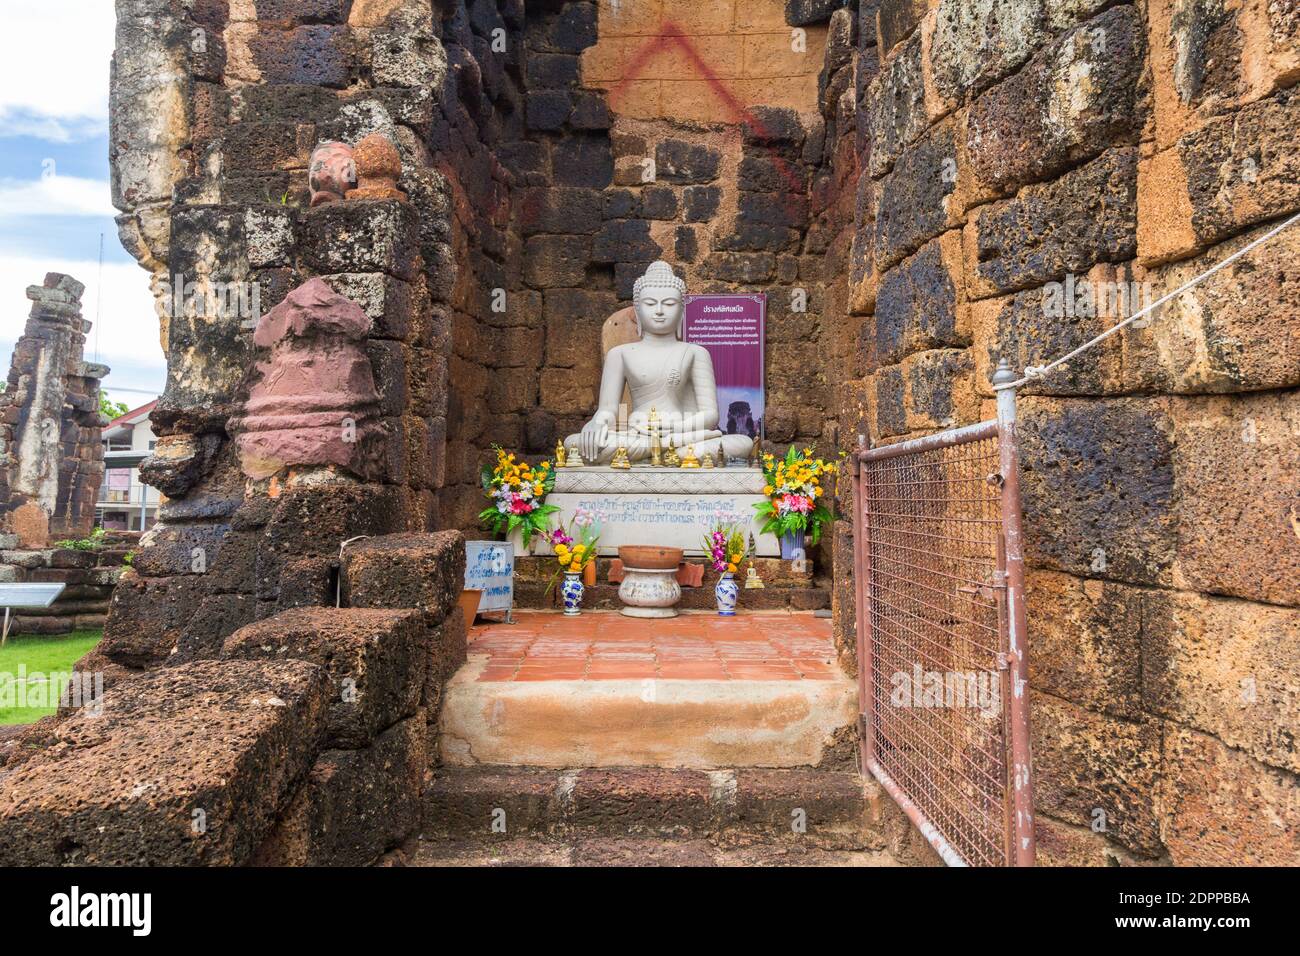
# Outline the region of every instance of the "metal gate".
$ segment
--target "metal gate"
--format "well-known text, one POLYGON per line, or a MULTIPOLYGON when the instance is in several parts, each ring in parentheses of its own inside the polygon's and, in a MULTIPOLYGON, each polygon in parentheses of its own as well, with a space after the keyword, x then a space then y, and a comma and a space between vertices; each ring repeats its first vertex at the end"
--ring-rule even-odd
POLYGON ((1029 747, 1022 539, 1015 436, 1014 389, 1000 394, 999 419, 873 450, 860 449, 854 454, 855 500, 854 536, 863 771, 876 777, 949 865, 1033 865, 1034 845, 1029 747))

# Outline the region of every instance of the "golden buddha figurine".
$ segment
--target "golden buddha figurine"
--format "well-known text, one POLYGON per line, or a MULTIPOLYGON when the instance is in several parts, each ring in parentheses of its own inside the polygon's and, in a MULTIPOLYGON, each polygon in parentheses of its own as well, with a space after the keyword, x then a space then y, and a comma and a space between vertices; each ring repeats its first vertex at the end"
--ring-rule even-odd
POLYGON ((756 567, 751 563, 747 570, 747 574, 744 583, 745 589, 760 589, 765 587, 765 585, 759 576, 756 567))
POLYGON ((700 468, 701 464, 699 460, 695 455, 693 445, 686 447, 685 455, 681 459, 680 467, 685 468, 700 468))
POLYGON ((650 440, 650 455, 651 465, 657 467, 663 465, 660 431, 660 421, 656 407, 652 406, 647 419, 647 428, 650 440))
POLYGON ((712 469, 716 467, 714 457, 706 454, 701 461, 701 467, 705 469, 712 469))
POLYGON ((557 441, 555 452, 555 468, 562 468, 567 467, 566 462, 566 450, 562 441, 557 441))
POLYGON ((681 466, 681 460, 674 447, 671 446, 663 453, 661 462, 664 467, 676 468, 681 466))
POLYGON ((609 467, 617 469, 631 469, 631 464, 626 447, 620 446, 616 451, 610 463, 609 467))

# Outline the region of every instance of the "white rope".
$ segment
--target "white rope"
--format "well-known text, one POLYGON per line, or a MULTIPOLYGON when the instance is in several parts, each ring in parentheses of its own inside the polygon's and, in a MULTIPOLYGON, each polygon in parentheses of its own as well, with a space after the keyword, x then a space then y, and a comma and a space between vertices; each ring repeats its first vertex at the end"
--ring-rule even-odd
POLYGON ((1300 221, 1300 214, 1296 214, 1199 275, 1065 355, 1043 366, 1026 366, 1023 377, 1014 381, 993 385, 995 391, 1018 388, 1032 382, 1098 344, 1167 302, 1189 290, 1290 226, 1300 221))

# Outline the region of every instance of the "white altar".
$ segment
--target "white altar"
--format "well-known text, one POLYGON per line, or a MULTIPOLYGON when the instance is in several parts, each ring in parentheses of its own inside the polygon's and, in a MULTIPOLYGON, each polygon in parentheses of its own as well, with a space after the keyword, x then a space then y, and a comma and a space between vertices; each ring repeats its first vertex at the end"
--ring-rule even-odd
MULTIPOLYGON (((688 556, 699 557, 704 553, 700 542, 718 511, 735 514, 748 521, 759 556, 779 557, 780 543, 774 535, 760 533, 761 522, 752 506, 764 500, 762 470, 755 468, 684 469, 676 467, 637 466, 620 470, 601 465, 558 469, 554 489, 545 500, 561 509, 553 517, 554 525, 567 528, 578 507, 602 514, 599 551, 602 556, 614 556, 621 545, 657 545, 682 548, 688 556)), ((532 548, 533 554, 552 554, 550 544, 535 537, 532 548)), ((517 553, 527 553, 517 532, 513 537, 517 553)))

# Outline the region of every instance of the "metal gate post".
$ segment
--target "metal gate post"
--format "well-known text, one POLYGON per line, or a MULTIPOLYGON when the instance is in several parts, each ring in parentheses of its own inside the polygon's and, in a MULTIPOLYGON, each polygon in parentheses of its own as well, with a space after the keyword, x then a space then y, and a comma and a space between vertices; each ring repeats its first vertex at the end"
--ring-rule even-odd
MULTIPOLYGON (((998 444, 1000 459, 1003 528, 1006 560, 1006 592, 1008 636, 1008 673, 1011 684, 1010 710, 1011 764, 1014 816, 1014 865, 1033 866, 1035 858, 1035 841, 1033 811, 1033 791, 1029 731, 1027 621, 1025 598, 1024 548, 1019 486, 1016 388, 1004 388, 997 391, 998 444)), ((991 381, 996 386, 1016 381, 1016 376, 1003 357, 991 381)))
POLYGON ((871 775, 870 765, 874 760, 874 729, 870 725, 874 687, 870 609, 868 586, 870 570, 870 532, 866 507, 865 468, 860 456, 867 448, 866 435, 858 435, 858 445, 851 457, 854 493, 855 520, 854 529, 854 574, 856 613, 855 631, 857 639, 858 662, 860 771, 865 779, 871 775))

